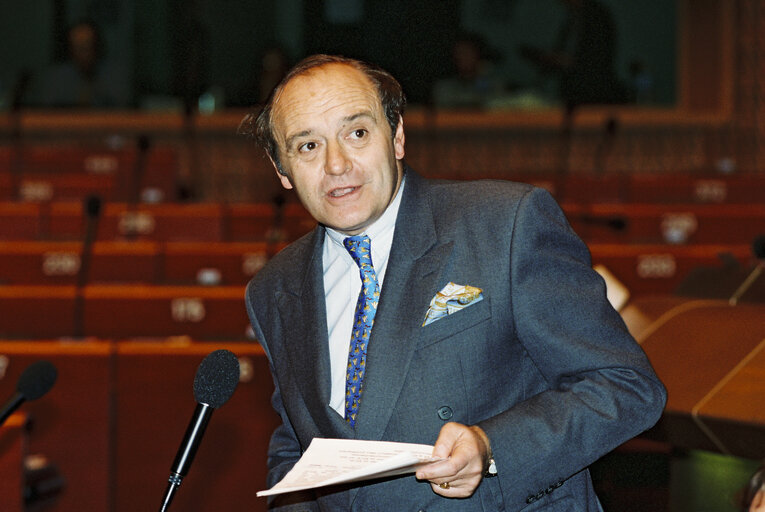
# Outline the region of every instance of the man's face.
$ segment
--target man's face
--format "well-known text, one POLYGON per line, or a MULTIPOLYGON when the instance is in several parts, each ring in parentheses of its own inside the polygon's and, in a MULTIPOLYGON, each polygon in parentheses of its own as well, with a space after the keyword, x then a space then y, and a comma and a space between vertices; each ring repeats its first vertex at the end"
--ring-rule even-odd
POLYGON ((80 25, 73 28, 69 35, 69 44, 71 57, 77 67, 86 72, 90 70, 94 64, 96 59, 96 37, 95 33, 91 27, 87 25, 80 25))
POLYGON ((283 186, 288 189, 294 188, 304 206, 319 223, 350 235, 358 234, 379 218, 395 196, 401 181, 403 171, 404 141, 403 123, 399 122, 394 138, 375 88, 363 73, 346 64, 327 64, 314 69, 289 81, 275 101, 273 112, 273 128, 282 168, 286 175, 278 175, 283 186))

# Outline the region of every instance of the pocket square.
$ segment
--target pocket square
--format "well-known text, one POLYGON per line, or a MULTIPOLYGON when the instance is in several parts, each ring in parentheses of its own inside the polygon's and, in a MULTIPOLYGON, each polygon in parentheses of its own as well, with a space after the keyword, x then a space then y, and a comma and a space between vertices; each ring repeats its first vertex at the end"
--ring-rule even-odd
POLYGON ((483 298, 481 289, 479 288, 467 285, 460 285, 450 282, 446 286, 433 297, 422 325, 423 327, 439 319, 456 312, 470 305, 480 302, 483 298))

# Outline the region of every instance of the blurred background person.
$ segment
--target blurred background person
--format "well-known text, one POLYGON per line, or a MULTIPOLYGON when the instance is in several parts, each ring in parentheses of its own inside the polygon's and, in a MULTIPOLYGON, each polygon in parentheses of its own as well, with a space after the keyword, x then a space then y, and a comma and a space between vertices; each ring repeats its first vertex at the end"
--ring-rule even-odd
POLYGON ((597 0, 561 0, 566 6, 566 17, 558 33, 556 43, 550 51, 523 44, 519 49, 521 56, 533 63, 542 74, 557 76, 560 99, 568 109, 572 109, 581 104, 610 104, 627 102, 627 94, 625 88, 617 76, 615 65, 617 46, 617 32, 613 17, 608 7, 597 0))
POLYGON ((504 90, 503 80, 494 73, 494 64, 497 59, 494 52, 490 50, 483 38, 476 34, 464 33, 458 37, 453 46, 451 54, 453 69, 453 75, 436 81, 433 87, 433 101, 436 107, 449 108, 479 108, 484 107, 493 99, 501 95, 504 90))
POLYGON ((73 25, 67 32, 67 59, 44 70, 37 79, 35 104, 44 107, 117 108, 125 108, 131 104, 131 89, 126 68, 120 63, 109 61, 106 57, 103 41, 99 29, 93 21, 83 20, 73 25))

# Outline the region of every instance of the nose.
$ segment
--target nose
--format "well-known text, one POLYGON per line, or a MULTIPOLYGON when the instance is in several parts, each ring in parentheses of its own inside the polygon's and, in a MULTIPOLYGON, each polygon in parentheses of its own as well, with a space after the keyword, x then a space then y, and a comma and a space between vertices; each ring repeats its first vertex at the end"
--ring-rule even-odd
POLYGON ((335 142, 328 142, 326 150, 326 154, 325 173, 333 175, 342 175, 350 169, 351 163, 341 145, 335 142))

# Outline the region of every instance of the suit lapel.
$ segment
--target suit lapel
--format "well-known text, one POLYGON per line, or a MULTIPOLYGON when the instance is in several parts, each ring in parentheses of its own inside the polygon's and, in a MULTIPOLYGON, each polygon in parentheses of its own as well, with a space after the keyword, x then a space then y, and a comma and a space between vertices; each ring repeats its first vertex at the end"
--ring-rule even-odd
POLYGON ((344 420, 329 406, 331 385, 326 310, 324 296, 322 257, 324 233, 323 227, 317 227, 314 233, 312 244, 308 245, 303 257, 295 259, 294 267, 306 269, 305 273, 276 293, 276 298, 281 318, 286 320, 284 343, 291 347, 287 351, 290 358, 291 370, 307 408, 307 412, 312 418, 321 436, 328 437, 348 438, 353 436, 353 431, 344 420))
POLYGON ((369 344, 364 387, 355 432, 357 438, 377 440, 382 438, 406 378, 424 316, 451 253, 453 243, 437 241, 434 218, 426 191, 427 184, 413 172, 408 171, 404 195, 397 219, 393 243, 377 313, 369 344))

